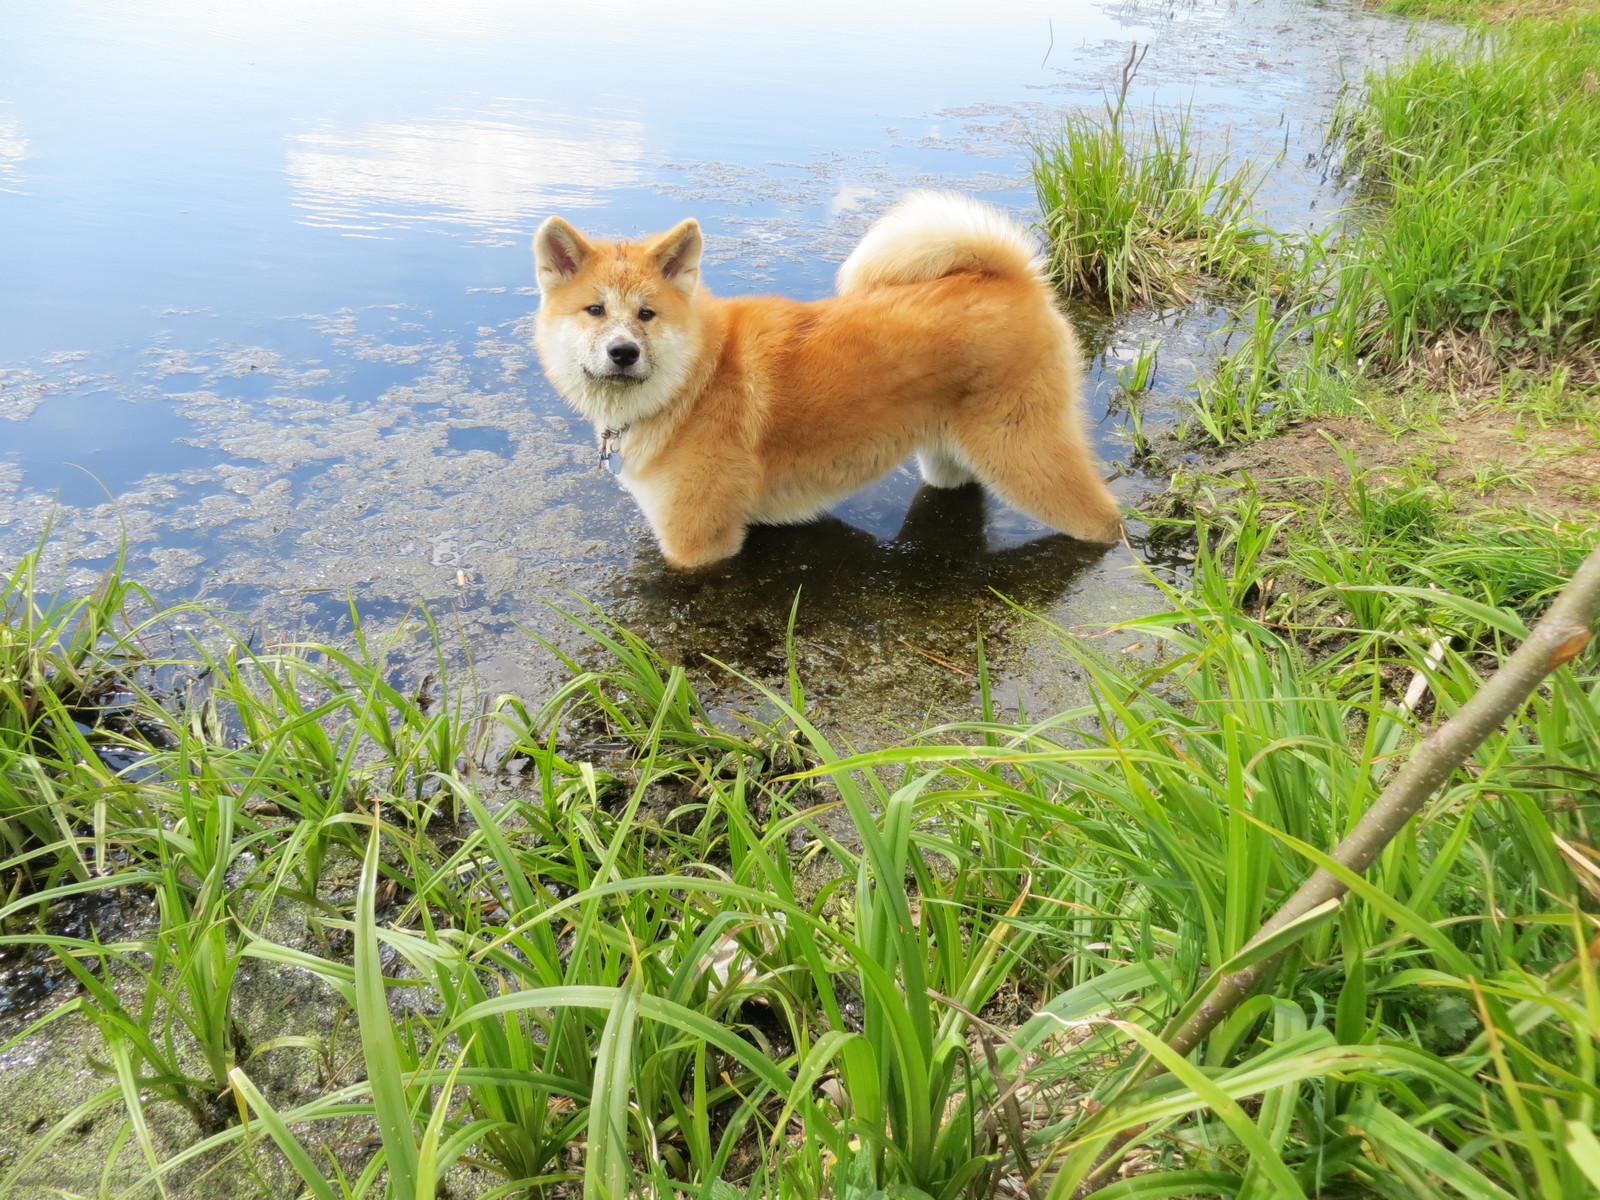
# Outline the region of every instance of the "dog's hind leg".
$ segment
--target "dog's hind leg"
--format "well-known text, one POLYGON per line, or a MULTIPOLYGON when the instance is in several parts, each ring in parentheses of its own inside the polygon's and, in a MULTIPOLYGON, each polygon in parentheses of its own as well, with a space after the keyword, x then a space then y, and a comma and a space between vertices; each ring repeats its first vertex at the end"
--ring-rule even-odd
POLYGON ((1003 500, 1045 524, 1085 541, 1114 542, 1121 537, 1121 522, 1117 504, 1105 484, 1084 437, 1074 426, 1074 416, 1061 402, 1058 389, 1041 383, 1020 394, 994 398, 979 410, 969 410, 950 433, 979 479, 1003 500))
POLYGON ((977 481, 979 477, 948 442, 936 437, 917 451, 917 460, 922 477, 927 484, 936 488, 955 488, 977 481))

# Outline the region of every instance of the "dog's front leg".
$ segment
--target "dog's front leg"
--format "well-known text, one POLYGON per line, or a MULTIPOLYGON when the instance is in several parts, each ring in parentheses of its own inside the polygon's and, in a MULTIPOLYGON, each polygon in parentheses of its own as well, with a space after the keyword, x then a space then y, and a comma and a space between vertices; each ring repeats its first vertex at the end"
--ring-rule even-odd
POLYGON ((623 480, 635 497, 650 524, 666 560, 677 569, 692 569, 707 566, 735 555, 741 547, 746 534, 747 491, 730 472, 708 479, 627 478, 623 480))
POLYGON ((674 567, 689 570, 707 566, 731 557, 739 551, 745 538, 746 528, 744 520, 708 519, 709 514, 695 512, 690 509, 673 515, 655 529, 665 559, 674 567))

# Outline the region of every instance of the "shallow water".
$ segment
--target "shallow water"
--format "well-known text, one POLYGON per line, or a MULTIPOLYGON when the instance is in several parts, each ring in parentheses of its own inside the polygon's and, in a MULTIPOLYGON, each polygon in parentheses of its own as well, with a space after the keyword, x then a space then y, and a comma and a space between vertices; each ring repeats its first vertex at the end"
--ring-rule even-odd
MULTIPOLYGON (((540 377, 527 338, 535 304, 527 235, 552 210, 600 236, 632 236, 696 215, 708 230, 708 284, 718 291, 827 295, 833 269, 874 214, 912 185, 967 189, 1032 219, 1024 145, 1068 104, 1097 104, 1136 41, 1151 47, 1129 103, 1190 107, 1216 147, 1277 163, 1261 197, 1280 226, 1316 223, 1335 199, 1316 158, 1328 109, 1344 76, 1406 49, 1405 26, 1349 7, 1292 0, 1134 4, 1008 0, 861 4, 405 3, 2 3, 0 69, 0 554, 13 558, 49 532, 50 559, 85 578, 127 539, 130 570, 164 597, 213 600, 280 630, 340 631, 349 605, 408 640, 401 617, 421 602, 470 643, 486 686, 538 693, 559 668, 520 628, 574 640, 545 604, 583 594, 687 663, 706 653, 761 672, 775 660, 795 588, 804 592, 797 634, 806 678, 850 728, 895 726, 962 709, 974 694, 974 627, 990 636, 1004 698, 1034 710, 1075 694, 1048 637, 1019 619, 1002 595, 1068 626, 1102 626, 1157 603, 1127 551, 1092 552, 973 492, 930 496, 904 467, 809 527, 760 531, 739 559, 698 577, 666 570, 629 498, 595 469, 592 436, 540 377)), ((1106 414, 1115 364, 1150 336, 1164 339, 1157 395, 1181 397, 1216 319, 1205 314, 1142 315, 1114 324, 1083 313, 1083 333, 1098 357, 1089 390, 1103 457, 1125 458, 1125 430, 1106 414)), ((1129 497, 1146 483, 1132 475, 1116 484, 1129 497)))

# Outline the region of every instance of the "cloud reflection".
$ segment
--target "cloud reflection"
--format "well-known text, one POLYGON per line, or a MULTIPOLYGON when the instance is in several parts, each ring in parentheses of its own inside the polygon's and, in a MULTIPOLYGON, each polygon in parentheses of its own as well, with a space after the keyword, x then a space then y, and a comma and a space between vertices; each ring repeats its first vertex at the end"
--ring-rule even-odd
POLYGON ((9 185, 19 183, 23 177, 17 165, 28 156, 29 141, 22 134, 18 125, 13 121, 0 118, 0 191, 10 190, 9 185))
POLYGON ((323 130, 294 136, 285 169, 298 195, 296 204, 308 212, 305 223, 368 233, 430 221, 466 224, 507 232, 526 232, 550 211, 604 204, 609 191, 638 183, 642 173, 644 125, 621 119, 561 119, 558 127, 487 115, 479 118, 371 125, 357 130, 323 130))

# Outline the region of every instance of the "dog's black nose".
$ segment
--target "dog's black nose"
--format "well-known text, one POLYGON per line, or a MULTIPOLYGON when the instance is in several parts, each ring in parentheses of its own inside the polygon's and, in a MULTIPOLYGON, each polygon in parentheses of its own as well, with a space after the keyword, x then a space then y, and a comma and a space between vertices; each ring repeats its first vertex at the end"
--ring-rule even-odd
POLYGON ((640 354, 640 347, 632 341, 618 341, 610 344, 607 349, 608 356, 617 366, 625 368, 631 366, 639 360, 640 354))

